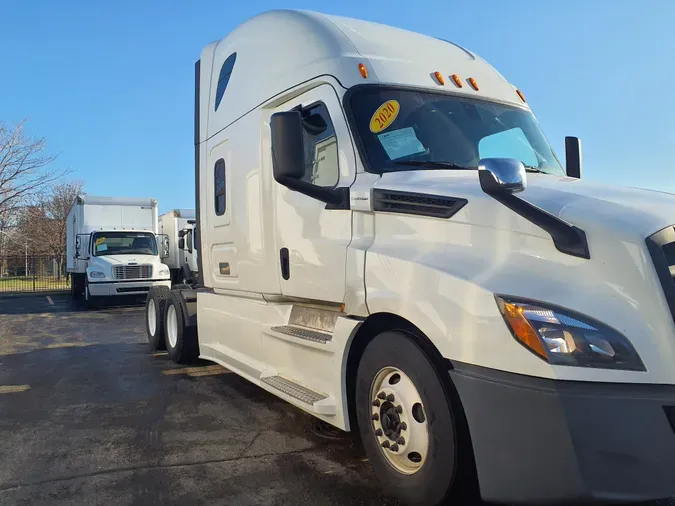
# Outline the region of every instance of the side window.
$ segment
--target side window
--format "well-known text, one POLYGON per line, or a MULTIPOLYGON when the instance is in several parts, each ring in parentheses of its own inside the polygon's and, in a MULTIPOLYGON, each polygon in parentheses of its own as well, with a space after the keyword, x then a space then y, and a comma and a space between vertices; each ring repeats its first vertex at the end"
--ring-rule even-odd
POLYGON ((305 148, 305 172, 304 181, 323 187, 333 187, 337 184, 339 177, 337 138, 329 113, 325 104, 321 103, 302 110, 303 120, 305 148))
POLYGON ((226 188, 225 167, 225 163, 223 159, 219 159, 215 164, 214 173, 214 197, 215 211, 216 215, 220 216, 224 214, 226 209, 226 188))
POLYGON ((501 157, 514 158, 520 160, 523 164, 535 167, 539 167, 539 162, 535 153, 524 133, 519 127, 517 127, 484 137, 479 141, 478 148, 480 158, 501 157))
POLYGON ((215 103, 215 110, 217 111, 223 97, 226 88, 229 82, 231 75, 236 59, 237 54, 233 53, 226 59, 221 68, 218 80, 216 92, 215 103))

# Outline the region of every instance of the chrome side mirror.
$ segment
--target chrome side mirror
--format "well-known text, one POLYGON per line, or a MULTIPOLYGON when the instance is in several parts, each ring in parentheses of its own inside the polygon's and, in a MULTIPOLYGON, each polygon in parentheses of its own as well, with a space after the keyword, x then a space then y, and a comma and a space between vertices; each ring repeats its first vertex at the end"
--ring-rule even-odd
POLYGON ((480 160, 478 170, 480 183, 484 192, 489 194, 502 193, 507 193, 511 194, 523 191, 527 185, 527 178, 525 169, 523 163, 517 159, 505 158, 486 158, 480 160))

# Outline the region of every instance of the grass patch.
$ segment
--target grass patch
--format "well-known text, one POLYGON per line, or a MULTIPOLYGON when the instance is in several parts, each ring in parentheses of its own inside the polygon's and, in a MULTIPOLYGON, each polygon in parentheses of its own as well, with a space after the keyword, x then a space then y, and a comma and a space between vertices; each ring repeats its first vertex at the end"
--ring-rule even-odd
POLYGON ((0 277, 0 293, 5 293, 9 292, 20 293, 70 289, 70 281, 63 276, 60 279, 55 276, 39 276, 34 278, 29 276, 14 276, 10 277, 0 277))

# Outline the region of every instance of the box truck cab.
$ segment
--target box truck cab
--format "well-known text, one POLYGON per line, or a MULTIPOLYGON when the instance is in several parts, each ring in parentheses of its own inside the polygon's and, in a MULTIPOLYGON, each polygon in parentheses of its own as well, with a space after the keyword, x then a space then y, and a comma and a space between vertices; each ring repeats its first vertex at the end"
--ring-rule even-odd
POLYGON ((71 280, 71 292, 74 299, 83 299, 88 305, 104 297, 146 295, 151 286, 171 286, 169 269, 161 260, 168 255, 168 238, 158 235, 157 201, 152 199, 115 198, 84 195, 77 198, 69 214, 67 224, 67 267, 71 280))
POLYGON ((147 301, 147 329, 152 348, 166 347, 172 359, 182 363, 198 356, 218 363, 316 417, 344 430, 357 430, 385 491, 411 504, 440 504, 476 488, 486 500, 504 502, 634 501, 675 495, 675 204, 671 194, 583 182, 579 141, 569 138, 566 169, 552 149, 521 91, 472 51, 446 41, 369 22, 299 11, 274 11, 247 21, 222 40, 206 46, 196 66, 196 114, 195 145, 200 288, 189 290, 152 289, 147 301))
POLYGON ((196 276, 197 268, 196 251, 194 247, 193 230, 196 218, 194 209, 174 209, 159 216, 159 233, 167 237, 168 241, 168 255, 163 262, 170 268, 172 283, 186 284, 193 282, 196 276))

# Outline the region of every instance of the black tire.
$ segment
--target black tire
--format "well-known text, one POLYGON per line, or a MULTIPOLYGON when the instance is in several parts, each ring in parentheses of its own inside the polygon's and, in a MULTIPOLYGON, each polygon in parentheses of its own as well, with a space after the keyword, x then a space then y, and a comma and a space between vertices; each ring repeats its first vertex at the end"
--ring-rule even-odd
POLYGON ((389 331, 378 335, 365 348, 358 367, 355 396, 357 417, 361 438, 367 455, 385 491, 407 504, 431 506, 443 504, 448 500, 462 502, 475 495, 473 488, 475 472, 471 455, 470 439, 466 430, 461 407, 455 404, 450 387, 440 374, 444 373, 434 363, 412 337, 400 332, 389 331), (424 464, 414 474, 406 475, 395 469, 385 457, 375 434, 372 419, 371 387, 378 373, 386 367, 395 367, 407 375, 414 384, 421 399, 429 433, 428 452, 424 464))
POLYGON ((98 306, 98 302, 96 298, 91 296, 89 289, 89 284, 88 279, 86 274, 83 275, 84 280, 84 284, 83 299, 85 309, 90 310, 96 309, 98 306))
POLYGON ((77 301, 79 297, 78 290, 78 284, 76 281, 76 274, 71 274, 70 276, 71 294, 71 298, 73 302, 77 301))
POLYGON ((165 330, 164 326, 166 303, 170 290, 167 286, 151 286, 146 299, 145 312, 145 320, 146 332, 148 339, 150 351, 162 351, 166 349, 165 340, 165 330), (151 330, 149 316, 149 308, 151 300, 155 309, 155 327, 154 336, 151 330))
POLYGON ((72 273, 70 277, 71 281, 71 295, 74 302, 80 302, 84 297, 84 282, 83 275, 78 273, 72 273))
POLYGON ((179 293, 172 290, 168 297, 165 314, 165 340, 167 352, 172 361, 179 364, 184 364, 193 363, 197 361, 199 354, 197 331, 196 327, 186 327, 185 320, 179 293), (177 332, 175 345, 172 345, 169 333, 169 319, 175 314, 177 332))

